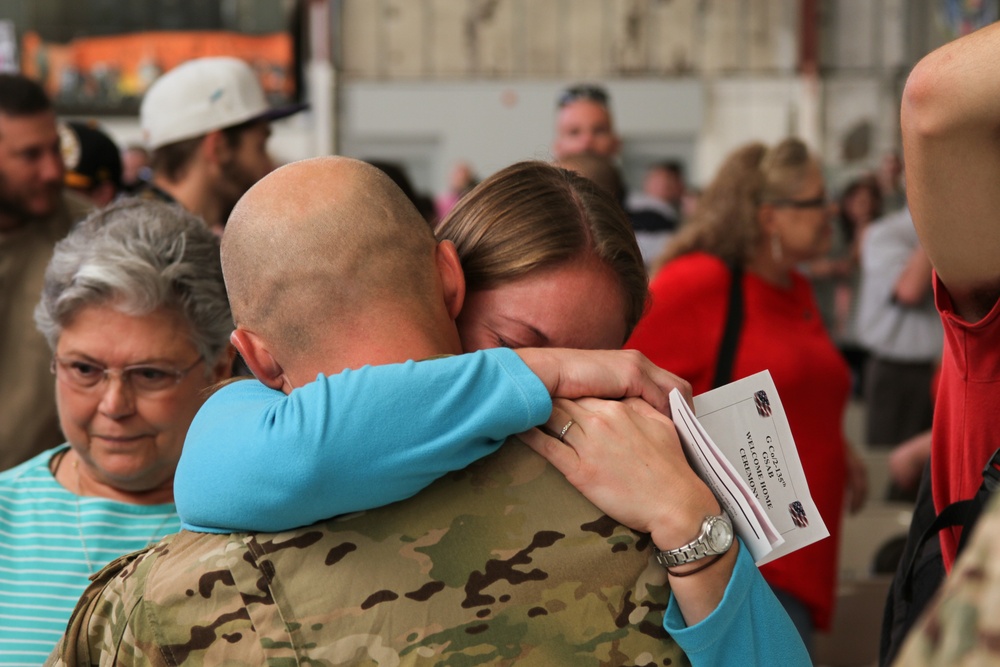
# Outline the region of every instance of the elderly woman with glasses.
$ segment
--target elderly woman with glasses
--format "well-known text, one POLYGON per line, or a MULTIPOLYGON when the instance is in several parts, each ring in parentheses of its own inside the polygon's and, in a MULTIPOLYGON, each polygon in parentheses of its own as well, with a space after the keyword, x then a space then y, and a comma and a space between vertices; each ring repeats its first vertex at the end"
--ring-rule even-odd
POLYGON ((837 577, 837 549, 846 488, 853 509, 859 508, 864 496, 864 472, 845 439, 841 423, 850 389, 850 372, 825 329, 809 282, 796 267, 827 252, 831 235, 830 209, 820 162, 799 139, 787 139, 770 148, 757 142, 737 149, 728 157, 703 195, 697 211, 666 250, 663 266, 650 284, 651 306, 626 344, 689 381, 695 393, 768 369, 783 402, 811 492, 831 536, 760 568, 809 646, 814 627, 829 628, 837 577))
POLYGON ((35 318, 53 351, 52 367, 61 429, 68 442, 0 475, 0 656, 14 663, 40 664, 60 637, 76 601, 91 576, 111 560, 177 531, 180 526, 173 503, 173 476, 189 424, 206 397, 206 389, 229 377, 234 352, 229 343, 232 321, 221 270, 218 241, 201 221, 178 207, 157 202, 133 200, 93 213, 56 246, 35 318))

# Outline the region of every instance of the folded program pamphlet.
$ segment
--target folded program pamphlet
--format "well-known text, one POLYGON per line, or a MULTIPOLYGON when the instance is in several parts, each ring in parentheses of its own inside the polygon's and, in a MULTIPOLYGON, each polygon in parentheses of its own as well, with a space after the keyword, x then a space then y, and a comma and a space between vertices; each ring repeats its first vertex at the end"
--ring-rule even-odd
POLYGON ((675 388, 670 395, 672 416, 687 458, 695 471, 712 490, 732 520, 735 532, 740 536, 757 564, 761 565, 828 536, 828 531, 811 496, 784 411, 769 372, 764 371, 694 397, 694 412, 675 388))

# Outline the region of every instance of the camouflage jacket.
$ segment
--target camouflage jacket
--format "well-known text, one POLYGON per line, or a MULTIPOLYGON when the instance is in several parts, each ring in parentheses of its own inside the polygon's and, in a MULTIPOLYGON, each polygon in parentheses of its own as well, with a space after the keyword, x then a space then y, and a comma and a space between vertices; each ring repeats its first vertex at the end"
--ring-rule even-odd
POLYGON ((377 510, 342 517, 288 532, 217 535, 182 532, 147 550, 119 559, 96 578, 74 613, 66 639, 52 656, 65 665, 188 665, 257 664, 280 665, 688 665, 688 661, 661 625, 669 594, 664 570, 652 560, 650 539, 611 520, 574 490, 558 471, 520 442, 511 442, 495 454, 440 480, 414 498, 377 510))
POLYGON ((1000 495, 996 493, 978 520, 974 531, 961 556, 928 610, 911 631, 896 660, 895 665, 1000 665, 1000 527, 1000 495))

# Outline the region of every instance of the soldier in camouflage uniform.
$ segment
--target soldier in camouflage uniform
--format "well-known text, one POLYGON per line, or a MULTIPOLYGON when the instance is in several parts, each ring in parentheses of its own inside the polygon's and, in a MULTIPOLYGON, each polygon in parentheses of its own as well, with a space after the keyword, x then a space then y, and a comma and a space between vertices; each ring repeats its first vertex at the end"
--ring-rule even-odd
POLYGON ((240 664, 395 665, 418 664, 467 665, 523 664, 528 665, 683 665, 688 663, 661 625, 668 598, 665 569, 650 559, 650 539, 611 520, 572 488, 561 473, 520 442, 509 443, 495 454, 441 480, 407 502, 283 533, 216 535, 183 532, 146 551, 120 559, 101 573, 73 617, 64 665, 98 664, 97 656, 116 656, 116 664, 240 664))

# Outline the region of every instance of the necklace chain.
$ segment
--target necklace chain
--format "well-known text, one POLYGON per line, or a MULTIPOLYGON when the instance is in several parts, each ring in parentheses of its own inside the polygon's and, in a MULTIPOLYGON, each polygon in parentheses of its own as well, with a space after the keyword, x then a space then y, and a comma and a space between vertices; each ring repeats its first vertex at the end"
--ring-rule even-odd
MULTIPOLYGON (((93 576, 97 571, 90 556, 82 525, 82 508, 81 504, 82 490, 82 478, 79 467, 79 460, 74 460, 73 465, 76 476, 77 489, 75 495, 75 502, 77 518, 77 529, 80 540, 83 553, 89 574, 93 576)), ((172 516, 169 512, 164 518, 156 527, 147 540, 147 547, 155 544, 160 533, 170 520, 172 516)))

